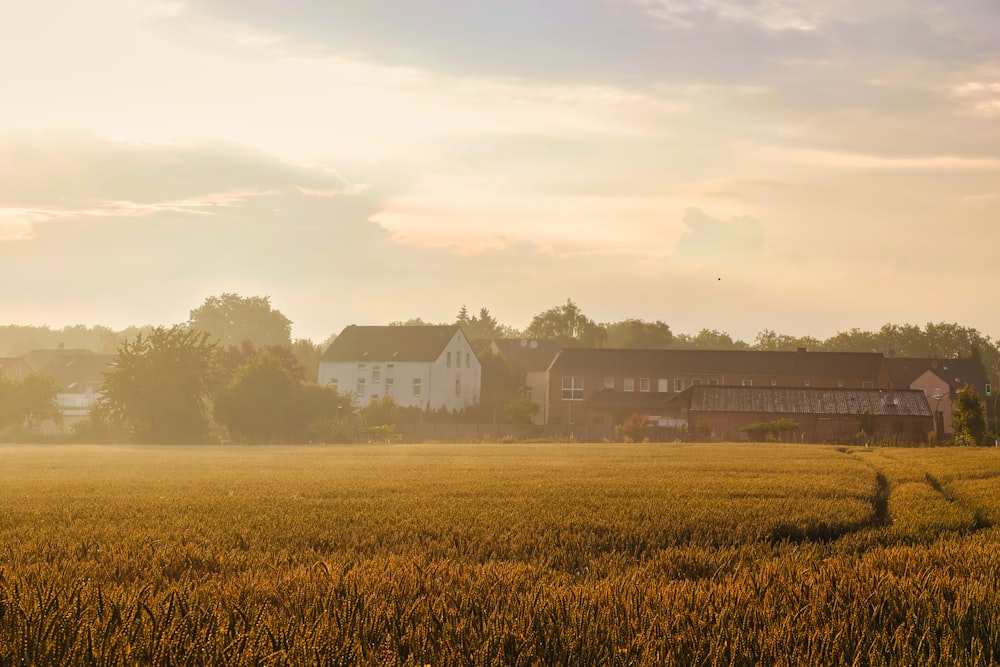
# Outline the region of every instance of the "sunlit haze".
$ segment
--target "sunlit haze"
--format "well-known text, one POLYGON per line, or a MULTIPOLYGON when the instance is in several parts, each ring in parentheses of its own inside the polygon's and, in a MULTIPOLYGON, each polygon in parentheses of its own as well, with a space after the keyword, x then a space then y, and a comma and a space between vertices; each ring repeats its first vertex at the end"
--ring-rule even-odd
POLYGON ((265 296, 293 322, 293 337, 320 341, 349 324, 384 324, 394 320, 453 321, 460 307, 487 307, 501 323, 523 329, 535 314, 571 299, 599 323, 633 317, 664 320, 678 333, 713 327, 749 341, 762 329, 822 338, 855 327, 948 321, 1000 336, 993 271, 1000 242, 1000 10, 984 0, 846 0, 567 0, 322 2, 315 0, 247 3, 234 0, 34 0, 5 7, 0 31, 0 324, 125 326, 180 323, 207 297, 225 292, 265 296))

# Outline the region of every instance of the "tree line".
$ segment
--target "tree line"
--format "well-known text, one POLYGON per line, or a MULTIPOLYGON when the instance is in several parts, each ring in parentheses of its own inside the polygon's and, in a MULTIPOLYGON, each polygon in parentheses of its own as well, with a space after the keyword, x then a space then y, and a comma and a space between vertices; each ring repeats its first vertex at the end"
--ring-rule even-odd
MULTIPOLYGON (((134 441, 191 442, 214 438, 254 441, 345 441, 361 438, 381 439, 389 425, 409 419, 492 421, 498 418, 528 425, 537 406, 522 398, 523 374, 503 358, 482 352, 483 382, 480 403, 460 415, 424 414, 384 403, 355 412, 350 396, 316 384, 320 357, 335 335, 323 343, 291 338, 291 321, 271 305, 269 297, 246 297, 228 293, 211 297, 190 312, 188 321, 171 327, 134 327, 118 333, 104 327, 0 327, 0 345, 25 351, 37 347, 82 347, 116 356, 113 368, 107 374, 100 404, 83 427, 92 437, 129 439, 134 441)), ((1000 353, 995 343, 977 330, 955 324, 899 325, 887 324, 877 331, 849 330, 825 339, 787 336, 765 329, 749 344, 716 330, 704 329, 695 334, 674 334, 666 322, 627 319, 611 323, 596 323, 570 299, 536 315, 523 331, 502 324, 484 307, 473 315, 463 304, 452 323, 460 325, 471 340, 518 337, 551 340, 564 347, 605 347, 667 349, 809 350, 890 353, 907 357, 978 357, 994 381, 1000 353)), ((36 424, 59 415, 55 402, 57 386, 37 379, 0 380, 0 429, 36 424)), ((417 318, 391 323, 400 326, 429 324, 417 318)))
MULTIPOLYGON (((876 352, 904 357, 942 358, 979 357, 994 381, 997 364, 1000 360, 1000 343, 975 329, 954 323, 898 324, 887 323, 877 330, 849 329, 824 339, 808 336, 793 336, 765 328, 751 341, 735 339, 724 331, 706 328, 694 333, 674 333, 666 322, 628 318, 614 322, 599 323, 587 316, 572 299, 536 314, 524 330, 500 323, 485 306, 473 315, 464 304, 450 322, 430 322, 418 317, 389 323, 398 326, 437 324, 459 324, 470 340, 524 337, 554 341, 564 347, 607 347, 618 348, 791 351, 803 347, 813 351, 876 352)), ((269 297, 243 297, 233 292, 207 298, 181 326, 207 332, 223 347, 238 346, 247 339, 257 346, 288 346, 311 378, 324 348, 337 336, 335 331, 323 342, 291 338, 291 321, 271 305, 269 297)), ((10 325, 0 326, 0 356, 18 356, 32 349, 81 348, 113 355, 124 342, 149 333, 154 326, 132 326, 118 332, 104 326, 72 325, 57 330, 46 326, 10 325)))

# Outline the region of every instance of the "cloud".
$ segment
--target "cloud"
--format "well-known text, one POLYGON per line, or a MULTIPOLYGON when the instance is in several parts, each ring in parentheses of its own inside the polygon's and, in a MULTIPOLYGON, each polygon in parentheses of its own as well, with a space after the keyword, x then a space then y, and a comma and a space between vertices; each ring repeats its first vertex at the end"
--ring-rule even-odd
MULTIPOLYGON (((131 144, 110 141, 85 133, 64 133, 52 135, 9 133, 0 137, 0 240, 30 239, 36 226, 50 221, 145 218, 158 215, 225 217, 242 208, 251 208, 254 200, 309 198, 336 198, 344 202, 354 202, 367 190, 363 183, 352 183, 330 168, 296 165, 241 146, 221 143, 131 144)), ((373 211, 370 200, 366 216, 373 211)))
POLYGON ((694 263, 703 264, 738 260, 742 261, 759 259, 763 256, 764 234, 761 223, 750 217, 736 217, 729 220, 714 218, 697 208, 689 208, 685 211, 684 222, 688 229, 680 237, 676 246, 673 258, 683 263, 694 263))

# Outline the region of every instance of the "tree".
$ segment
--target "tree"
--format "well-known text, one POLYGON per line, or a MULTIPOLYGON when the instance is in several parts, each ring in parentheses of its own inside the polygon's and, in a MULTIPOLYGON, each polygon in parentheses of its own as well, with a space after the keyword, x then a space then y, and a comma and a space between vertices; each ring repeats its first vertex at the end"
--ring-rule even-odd
POLYGON ((248 340, 256 346, 283 345, 291 345, 291 321, 277 310, 272 308, 269 297, 242 297, 234 293, 225 293, 220 296, 214 296, 207 298, 203 305, 191 311, 188 323, 190 328, 209 333, 223 347, 240 345, 244 340, 248 340))
POLYGON ((259 442, 271 442, 284 440, 294 436, 301 429, 302 419, 298 403, 301 380, 294 356, 277 352, 288 348, 270 347, 256 352, 240 366, 230 384, 220 392, 216 400, 214 413, 216 420, 233 434, 242 439, 259 442))
POLYGON ((673 334, 669 326, 662 321, 648 322, 638 319, 626 319, 618 322, 604 325, 607 333, 606 346, 616 348, 651 349, 665 349, 670 347, 673 340, 673 334))
POLYGON ((527 337, 553 341, 564 347, 598 347, 604 343, 607 333, 603 327, 584 315, 573 301, 569 299, 564 305, 551 308, 535 316, 525 332, 527 337))
POLYGON ((456 324, 460 325, 469 340, 490 340, 500 338, 507 338, 516 335, 516 331, 510 327, 501 324, 492 315, 486 307, 482 307, 477 316, 470 316, 464 304, 456 317, 456 324))
POLYGON ((61 424, 61 415, 57 400, 59 385, 55 378, 34 374, 25 377, 15 385, 16 404, 22 421, 27 428, 31 429, 47 420, 52 420, 61 424))
POLYGON ((986 436, 987 426, 984 407, 973 386, 966 384, 952 397, 953 409, 952 417, 954 437, 957 442, 976 445, 982 444, 986 436))
POLYGON ((740 340, 735 340, 727 333, 712 329, 702 329, 697 335, 679 334, 675 337, 671 348, 680 349, 723 350, 742 350, 749 349, 748 345, 740 340))
POLYGON ((127 340, 119 347, 110 371, 106 372, 102 395, 97 408, 109 422, 122 425, 131 438, 141 442, 195 442, 208 433, 207 405, 214 391, 218 361, 218 348, 207 332, 195 331, 177 325, 170 328, 156 327, 147 335, 140 334, 132 341, 127 340))
POLYGON ((815 351, 821 348, 823 343, 817 339, 809 336, 803 337, 797 337, 781 334, 777 334, 774 330, 765 329, 757 334, 753 348, 762 351, 794 351, 801 348, 815 351))
POLYGON ((616 431, 621 435, 625 442, 643 442, 649 438, 652 431, 648 415, 640 413, 634 413, 627 418, 625 422, 617 427, 616 431))
POLYGON ((396 429, 399 419, 399 407, 391 396, 384 396, 379 399, 373 401, 359 411, 362 434, 370 442, 389 442, 397 438, 396 429))
POLYGON ((529 426, 533 424, 533 420, 541 407, 531 399, 524 397, 513 398, 502 405, 501 410, 507 423, 516 424, 522 426, 529 426))
POLYGON ((60 422, 61 418, 57 401, 58 385, 53 378, 34 374, 18 379, 7 379, 0 375, 0 429, 13 426, 31 429, 48 419, 60 422))

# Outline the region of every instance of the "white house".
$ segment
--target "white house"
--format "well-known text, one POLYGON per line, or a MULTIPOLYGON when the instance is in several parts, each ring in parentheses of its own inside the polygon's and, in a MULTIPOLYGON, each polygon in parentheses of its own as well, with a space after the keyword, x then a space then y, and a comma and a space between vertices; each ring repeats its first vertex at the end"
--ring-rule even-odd
POLYGON ((450 411, 461 410, 479 401, 481 387, 481 363, 459 326, 362 326, 352 325, 345 328, 325 352, 319 366, 319 382, 354 395, 356 406, 363 407, 384 396, 391 396, 398 405, 435 410, 444 408, 450 411))

